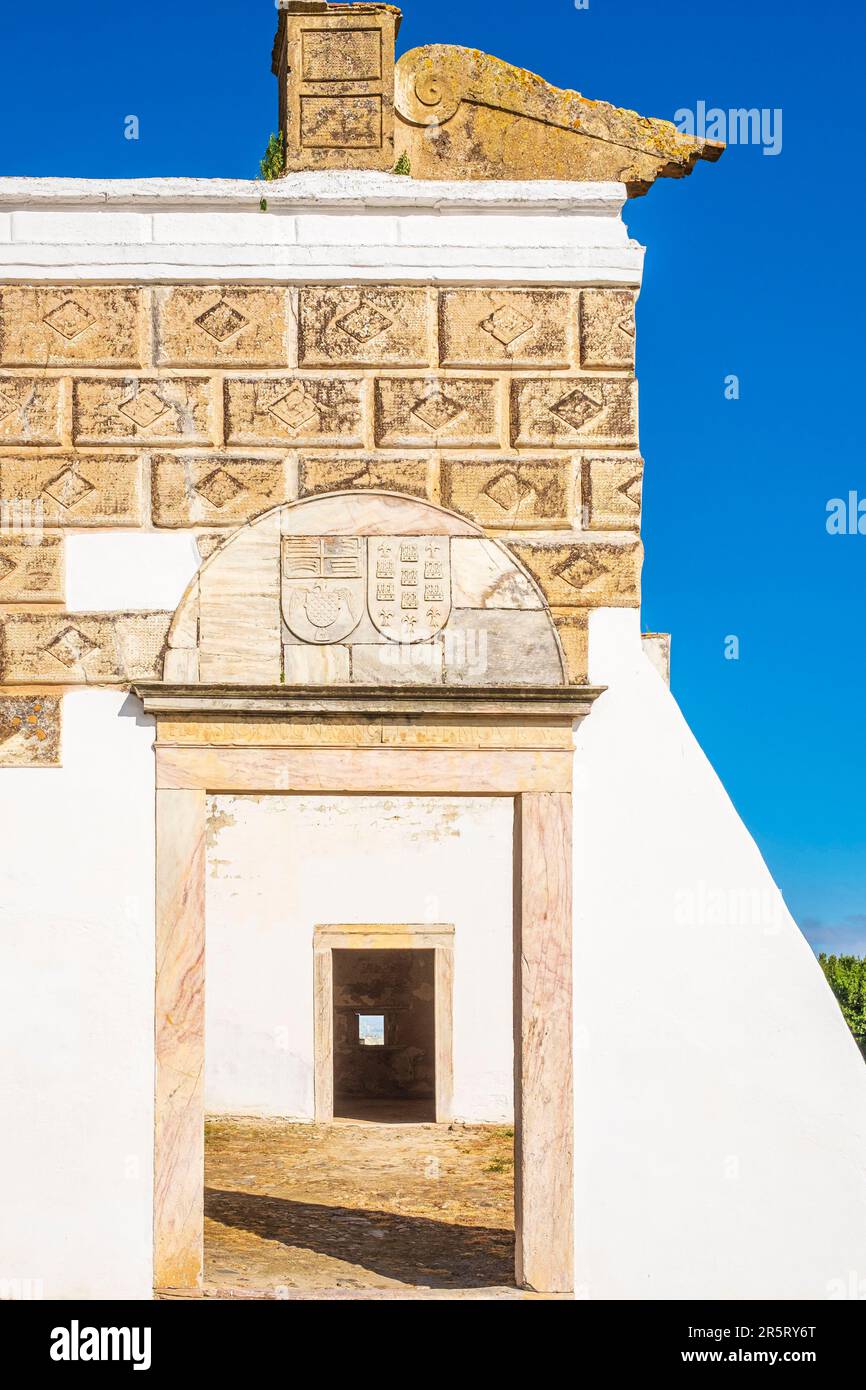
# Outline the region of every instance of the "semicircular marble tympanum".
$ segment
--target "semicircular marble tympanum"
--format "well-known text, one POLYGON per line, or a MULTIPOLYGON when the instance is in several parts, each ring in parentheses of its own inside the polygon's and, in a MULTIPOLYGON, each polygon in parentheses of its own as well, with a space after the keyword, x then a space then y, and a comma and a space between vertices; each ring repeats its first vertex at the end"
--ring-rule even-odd
POLYGON ((566 683, 560 643, 541 590, 502 543, 490 539, 463 518, 434 505, 387 492, 335 493, 270 510, 236 532, 205 562, 179 606, 170 631, 163 680, 176 684, 284 686, 453 686, 457 687, 560 686, 566 683))

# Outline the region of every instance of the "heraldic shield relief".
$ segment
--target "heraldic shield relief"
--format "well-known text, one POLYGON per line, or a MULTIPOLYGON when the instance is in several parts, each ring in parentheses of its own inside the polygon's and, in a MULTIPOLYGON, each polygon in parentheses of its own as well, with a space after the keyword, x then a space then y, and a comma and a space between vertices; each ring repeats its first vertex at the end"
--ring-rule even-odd
POLYGON ((390 640, 403 643, 423 642, 435 636, 447 623, 451 610, 450 538, 438 536, 405 537, 371 537, 368 541, 368 608, 375 627, 390 640))
POLYGON ((304 642, 331 643, 343 640, 357 627, 363 615, 366 565, 365 540, 357 537, 298 537, 284 537, 282 545, 282 608, 284 620, 292 633, 304 642))
POLYGON ((452 607, 450 538, 436 535, 352 537, 338 536, 298 536, 282 538, 282 610, 285 623, 294 636, 304 642, 331 643, 346 641, 366 616, 383 638, 398 643, 417 643, 430 640, 446 626, 452 607))

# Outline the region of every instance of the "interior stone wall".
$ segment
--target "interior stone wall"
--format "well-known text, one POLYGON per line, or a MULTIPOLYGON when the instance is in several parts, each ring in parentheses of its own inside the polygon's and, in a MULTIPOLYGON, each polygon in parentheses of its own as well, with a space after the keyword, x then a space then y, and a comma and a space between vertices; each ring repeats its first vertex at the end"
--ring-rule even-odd
POLYGON ((434 954, 432 950, 377 950, 335 951, 333 967, 334 1014, 334 1087, 335 1103, 348 1097, 433 1099, 435 1095, 435 1025, 434 1002, 435 978, 434 954), (383 1046, 364 1046, 359 1042, 357 1016, 364 1013, 385 1016, 385 1041, 383 1046))
POLYGON ((170 612, 69 613, 64 604, 64 537, 92 527, 125 532, 193 531, 203 557, 231 530, 277 504, 340 489, 382 488, 429 500, 456 511, 507 543, 539 583, 552 610, 573 684, 586 681, 588 610, 639 605, 641 478, 633 362, 635 293, 630 289, 412 286, 76 285, 0 287, 0 686, 0 765, 49 765, 58 758, 61 688, 85 684, 118 685, 161 676, 170 612))

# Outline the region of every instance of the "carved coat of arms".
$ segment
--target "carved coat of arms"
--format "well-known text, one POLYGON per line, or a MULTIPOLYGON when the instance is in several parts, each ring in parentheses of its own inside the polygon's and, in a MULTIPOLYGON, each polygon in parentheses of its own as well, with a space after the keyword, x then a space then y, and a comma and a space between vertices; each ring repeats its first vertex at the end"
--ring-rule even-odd
POLYGON ((414 644, 428 641, 445 627, 452 609, 450 538, 435 536, 284 536, 281 554, 282 569, 281 598, 283 618, 290 632, 302 642, 322 644, 345 642, 359 626, 366 610, 374 627, 389 641, 414 644))
POLYGON ((370 616, 375 627, 390 640, 402 643, 426 642, 443 629, 449 618, 452 604, 450 550, 450 538, 436 535, 371 537, 369 541, 367 600, 370 616))
POLYGON ((344 640, 358 626, 364 611, 364 582, 366 563, 365 541, 361 538, 337 536, 326 537, 295 536, 282 538, 282 611, 287 627, 300 640, 313 643, 334 643, 344 640))

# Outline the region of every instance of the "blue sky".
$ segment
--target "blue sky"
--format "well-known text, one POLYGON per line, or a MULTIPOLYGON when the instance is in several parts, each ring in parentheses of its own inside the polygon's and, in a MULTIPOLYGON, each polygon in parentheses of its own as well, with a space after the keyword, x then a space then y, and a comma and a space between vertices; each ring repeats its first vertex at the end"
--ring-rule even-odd
MULTIPOLYGON (((629 230, 649 248, 638 322, 642 447, 646 459, 644 627, 674 633, 674 691, 815 948, 866 950, 866 736, 864 732, 866 535, 829 536, 825 524, 828 499, 866 493, 863 443, 853 428, 862 398, 864 290, 858 263, 865 211, 859 145, 866 11, 849 0, 730 0, 725 6, 598 0, 579 10, 572 0, 407 0, 399 51, 431 41, 480 47, 586 94, 664 118, 704 100, 709 107, 782 109, 783 144, 777 157, 743 145, 681 182, 665 181, 627 207, 629 230), (725 400, 725 377, 739 377, 740 400, 725 400), (725 639, 740 640, 740 660, 725 660, 725 639)), ((0 173, 130 177, 150 175, 252 176, 275 119, 276 88, 268 66, 276 13, 266 0, 150 0, 145 8, 100 0, 68 0, 63 6, 10 6, 4 16, 0 97, 0 173), (124 118, 132 113, 141 121, 138 142, 124 139, 124 118)))

